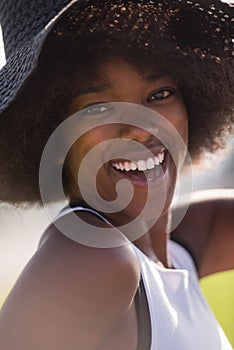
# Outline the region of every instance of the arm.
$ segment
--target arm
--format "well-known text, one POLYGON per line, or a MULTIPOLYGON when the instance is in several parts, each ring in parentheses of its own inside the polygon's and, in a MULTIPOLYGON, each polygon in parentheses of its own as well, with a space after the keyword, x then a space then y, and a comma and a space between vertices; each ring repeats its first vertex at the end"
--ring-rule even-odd
POLYGON ((107 249, 99 249, 83 246, 70 240, 52 228, 43 244, 26 267, 0 313, 0 350, 61 350, 80 349, 84 350, 99 349, 101 345, 118 324, 131 305, 139 282, 139 275, 138 264, 135 254, 129 246, 107 249))
POLYGON ((203 201, 191 203, 185 217, 172 234, 172 238, 186 247, 191 253, 194 258, 197 265, 200 277, 203 277, 210 274, 234 268, 234 199, 220 199, 218 198, 214 199, 204 198, 203 201))

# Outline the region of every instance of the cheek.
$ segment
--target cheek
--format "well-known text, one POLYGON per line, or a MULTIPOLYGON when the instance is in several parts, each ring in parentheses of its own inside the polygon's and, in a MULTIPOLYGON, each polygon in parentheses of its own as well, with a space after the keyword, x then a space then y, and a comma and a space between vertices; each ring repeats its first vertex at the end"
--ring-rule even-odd
POLYGON ((88 176, 89 172, 90 172, 97 168, 101 162, 103 156, 104 150, 103 142, 108 138, 106 137, 111 135, 110 130, 108 130, 104 127, 97 127, 99 128, 94 128, 87 132, 78 139, 72 147, 69 152, 68 157, 68 165, 71 172, 77 174, 81 165, 85 167, 88 176))
MULTIPOLYGON (((176 133, 171 134, 171 139, 173 136, 173 139, 176 138, 176 134, 179 134, 186 146, 188 145, 188 122, 187 118, 183 118, 179 115, 175 115, 175 113, 173 118, 167 118, 167 119, 176 131, 176 133)), ((165 140, 166 142, 166 139, 165 140)))
POLYGON ((67 173, 70 174, 70 178, 73 182, 77 183, 78 174, 81 163, 87 153, 91 147, 90 147, 88 142, 87 144, 87 139, 83 136, 80 138, 73 144, 68 153, 65 164, 66 170, 67 173))
POLYGON ((186 145, 188 144, 188 117, 186 112, 186 115, 182 116, 180 119, 180 123, 178 131, 180 134, 186 145))
POLYGON ((186 144, 187 146, 188 140, 188 117, 187 110, 184 104, 185 103, 178 104, 180 105, 175 106, 171 109, 171 113, 169 113, 170 117, 169 116, 168 120, 175 128, 182 138, 183 140, 186 144))
POLYGON ((70 149, 69 154, 69 159, 72 163, 77 165, 75 166, 79 166, 83 159, 95 146, 99 144, 100 140, 100 138, 97 133, 94 129, 87 132, 77 139, 70 149))

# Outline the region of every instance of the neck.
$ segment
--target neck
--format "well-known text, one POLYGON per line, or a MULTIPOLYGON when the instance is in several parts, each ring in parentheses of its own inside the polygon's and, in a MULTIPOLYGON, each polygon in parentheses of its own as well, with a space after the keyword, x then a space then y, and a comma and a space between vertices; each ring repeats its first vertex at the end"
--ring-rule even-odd
MULTIPOLYGON (((153 261, 158 264, 171 269, 171 264, 168 256, 167 247, 168 236, 167 231, 168 224, 170 220, 170 214, 171 213, 167 212, 159 218, 155 224, 151 226, 150 221, 140 221, 136 223, 137 227, 142 226, 142 232, 147 232, 139 238, 134 241, 134 227, 131 228, 130 236, 128 230, 125 232, 122 230, 125 235, 144 253, 153 261)), ((121 220, 116 221, 115 216, 102 214, 116 227, 126 224, 127 219, 125 218, 121 220)), ((84 201, 71 199, 69 204, 82 205, 85 207, 89 207, 84 201)))
POLYGON ((158 219, 157 223, 153 225, 145 235, 133 242, 135 245, 151 259, 156 263, 161 264, 165 267, 171 268, 171 264, 168 256, 167 247, 168 236, 167 232, 167 228, 170 214, 168 212, 158 219))

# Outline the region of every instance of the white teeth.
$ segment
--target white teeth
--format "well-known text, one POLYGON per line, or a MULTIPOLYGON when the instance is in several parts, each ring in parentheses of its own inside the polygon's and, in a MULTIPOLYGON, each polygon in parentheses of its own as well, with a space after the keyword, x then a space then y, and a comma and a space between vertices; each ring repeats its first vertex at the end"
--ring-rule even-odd
POLYGON ((124 166, 125 171, 130 171, 131 169, 131 163, 127 162, 126 163, 125 161, 124 166))
POLYGON ((159 161, 161 164, 163 162, 164 158, 164 152, 163 152, 158 155, 159 161))
POLYGON ((137 170, 138 166, 137 168, 137 164, 132 162, 131 165, 131 170, 133 171, 137 170))
POLYGON ((163 163, 165 156, 164 151, 163 151, 156 156, 148 158, 147 160, 140 160, 136 162, 127 162, 127 161, 123 163, 122 162, 114 163, 111 165, 118 170, 130 172, 128 171, 134 171, 136 170, 141 171, 150 170, 156 167, 156 169, 158 165, 163 163))
POLYGON ((154 160, 155 165, 159 165, 160 164, 159 160, 155 155, 154 160))
POLYGON ((154 168, 155 166, 154 160, 151 158, 150 157, 147 161, 147 169, 149 169, 149 170, 154 168))
POLYGON ((121 171, 125 170, 124 167, 125 166, 121 163, 119 163, 119 167, 121 171))
POLYGON ((143 171, 147 170, 147 165, 145 161, 141 160, 137 162, 138 169, 139 171, 143 171))

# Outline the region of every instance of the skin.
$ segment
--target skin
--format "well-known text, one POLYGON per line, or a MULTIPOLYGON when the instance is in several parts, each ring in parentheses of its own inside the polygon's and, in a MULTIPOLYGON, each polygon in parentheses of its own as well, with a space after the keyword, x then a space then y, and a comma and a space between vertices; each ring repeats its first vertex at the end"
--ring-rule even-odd
MULTIPOLYGON (((185 216, 181 222, 172 233, 172 238, 179 242, 188 249, 194 258, 194 259, 198 268, 199 277, 204 277, 216 273, 228 270, 234 269, 234 255, 233 257, 234 239, 233 231, 234 223, 233 213, 234 207, 234 198, 230 196, 229 198, 223 199, 218 197, 214 198, 209 193, 198 201, 194 200, 191 203, 185 216)), ((221 196, 224 190, 222 190, 221 196)))
MULTIPOLYGON (((136 311, 134 301, 140 278, 140 268, 133 247, 129 245, 107 249, 97 249, 82 245, 70 240, 59 232, 56 227, 51 226, 45 233, 40 247, 20 277, 3 308, 0 315, 0 349, 9 350, 42 350, 71 350, 79 348, 83 350, 115 350, 119 349, 136 350, 138 335, 136 311)), ((71 106, 71 112, 82 110, 87 106, 103 102, 119 101, 140 104, 157 111, 173 124, 185 141, 187 140, 187 113, 182 97, 176 84, 168 77, 158 80, 147 82, 145 77, 159 72, 146 72, 142 75, 133 67, 119 58, 113 58, 98 69, 98 75, 111 84, 111 88, 96 92, 82 94, 76 97, 71 106), (169 87, 173 93, 165 94, 169 87), (155 90, 160 98, 156 98, 155 90)), ((150 134, 135 127, 128 127, 108 125, 97 129, 79 139, 71 150, 67 162, 67 169, 70 182, 70 198, 72 202, 82 203, 82 198, 76 183, 76 175, 81 161, 90 149, 100 142, 106 139, 106 135, 113 137, 124 137, 136 140, 141 143, 148 143, 150 134)), ((167 255, 167 236, 165 232, 169 213, 166 206, 161 217, 148 233, 134 243, 156 263, 161 263, 165 268, 172 267, 167 255)), ((125 210, 113 216, 109 215, 109 220, 116 225, 126 222, 138 214, 146 189, 143 184, 134 184, 135 193, 134 200, 125 210)), ((103 166, 97 180, 98 189, 105 199, 112 200, 110 188, 114 190, 116 182, 114 176, 109 176, 110 167, 103 166)), ((79 212, 80 218, 94 225, 107 228, 110 226, 91 214, 79 212)), ((173 194, 176 173, 172 167, 169 178, 167 200, 169 202, 173 194)), ((198 267, 204 269, 204 259, 199 260, 201 253, 201 247, 193 250, 198 263, 198 267)), ((229 214, 229 226, 232 219, 229 214)), ((205 250, 212 246, 203 246, 205 250)), ((208 229, 207 238, 210 232, 208 229)))

